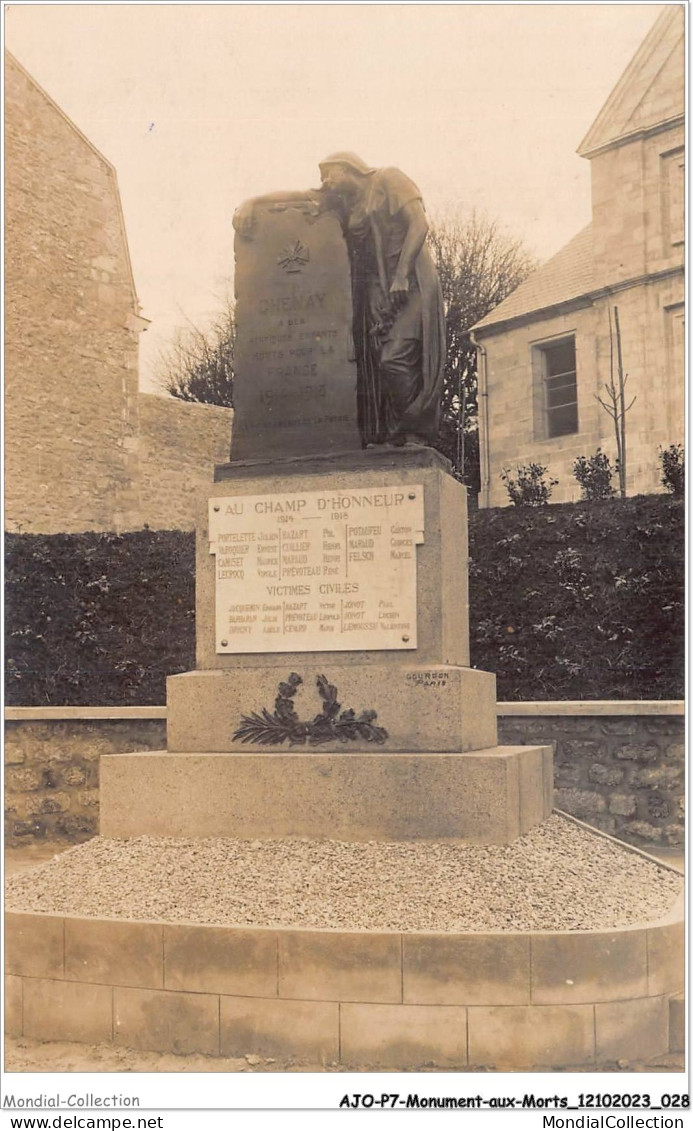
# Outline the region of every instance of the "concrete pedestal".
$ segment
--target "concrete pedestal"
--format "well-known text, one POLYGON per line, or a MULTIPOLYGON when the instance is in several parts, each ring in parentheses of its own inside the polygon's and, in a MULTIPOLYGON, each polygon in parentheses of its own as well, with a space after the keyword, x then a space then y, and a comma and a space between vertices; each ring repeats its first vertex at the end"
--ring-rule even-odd
POLYGON ((106 756, 101 759, 101 835, 116 838, 145 835, 175 837, 225 837, 269 840, 286 837, 356 841, 461 840, 471 843, 507 844, 549 816, 552 808, 552 752, 550 747, 497 747, 465 754, 308 753, 301 749, 281 753, 231 754, 151 752, 106 756))
MULTIPOLYGON (((373 710, 377 712, 377 725, 387 730, 387 741, 374 749, 390 752, 461 752, 496 746, 495 676, 485 672, 443 665, 433 668, 411 664, 359 666, 341 663, 339 655, 332 657, 321 669, 308 652, 298 659, 294 670, 304 679, 294 704, 299 717, 308 721, 322 707, 316 688, 316 676, 324 673, 337 689, 342 709, 373 710)), ((167 680, 167 746, 170 751, 226 752, 268 749, 232 739, 243 715, 273 710, 279 679, 286 679, 292 668, 286 665, 283 671, 273 667, 238 669, 231 671, 199 671, 171 677, 167 680)), ((336 741, 320 745, 320 750, 348 751, 357 744, 336 741)))
POLYGON ((218 466, 210 498, 285 497, 318 490, 348 499, 355 491, 395 487, 423 489, 423 542, 416 546, 416 648, 252 653, 217 652, 215 617, 215 560, 210 551, 208 498, 202 500, 198 530, 196 617, 197 671, 168 678, 168 751, 104 757, 101 764, 101 834, 108 837, 153 836, 378 840, 447 840, 507 844, 546 818, 552 810, 552 750, 548 747, 498 747, 494 675, 469 668, 466 491, 449 473, 447 461, 430 449, 358 451, 327 459, 316 457, 218 466), (340 711, 373 712, 380 742, 368 742, 369 735, 304 745, 248 743, 234 736, 245 718, 273 715, 279 682, 295 671, 303 681, 291 702, 300 723, 308 723, 322 711, 315 680, 322 675, 336 688, 340 711))
POLYGON ((215 469, 215 480, 201 504, 197 526, 196 595, 196 666, 198 670, 231 670, 272 667, 282 672, 295 670, 308 659, 321 671, 335 662, 368 668, 377 665, 396 666, 406 662, 424 666, 453 665, 469 667, 467 506, 465 488, 450 475, 447 460, 429 448, 360 451, 328 459, 318 458, 222 465, 215 469), (339 494, 398 487, 424 487, 424 542, 416 547, 416 585, 417 649, 339 650, 224 654, 218 651, 215 624, 216 561, 210 550, 208 500, 216 498, 273 495, 280 499, 297 493, 317 491, 339 494))

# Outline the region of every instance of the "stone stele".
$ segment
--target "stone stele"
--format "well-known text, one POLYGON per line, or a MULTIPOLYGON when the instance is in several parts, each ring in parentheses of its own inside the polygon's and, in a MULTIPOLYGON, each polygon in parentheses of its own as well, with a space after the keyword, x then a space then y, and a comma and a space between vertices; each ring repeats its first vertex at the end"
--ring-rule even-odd
POLYGON ((256 205, 254 235, 249 239, 237 234, 235 241, 236 317, 237 325, 233 461, 338 453, 358 449, 361 445, 357 426, 356 367, 353 356, 351 282, 345 242, 335 213, 314 217, 307 202, 256 205))

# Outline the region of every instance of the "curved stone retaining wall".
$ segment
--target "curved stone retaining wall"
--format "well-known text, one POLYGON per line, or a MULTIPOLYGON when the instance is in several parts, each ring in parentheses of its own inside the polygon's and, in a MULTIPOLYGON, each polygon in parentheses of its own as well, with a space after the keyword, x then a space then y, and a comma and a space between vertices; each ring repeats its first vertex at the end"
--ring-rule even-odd
POLYGON ((602 1064, 621 1059, 647 1059, 668 1051, 670 1001, 683 987, 683 901, 666 919, 608 931, 455 934, 312 930, 206 926, 9 913, 6 928, 6 1029, 10 1035, 39 1039, 107 1043, 147 1050, 238 1056, 250 1054, 329 1062, 364 1068, 409 1068, 432 1062, 442 1067, 525 1069, 602 1064))

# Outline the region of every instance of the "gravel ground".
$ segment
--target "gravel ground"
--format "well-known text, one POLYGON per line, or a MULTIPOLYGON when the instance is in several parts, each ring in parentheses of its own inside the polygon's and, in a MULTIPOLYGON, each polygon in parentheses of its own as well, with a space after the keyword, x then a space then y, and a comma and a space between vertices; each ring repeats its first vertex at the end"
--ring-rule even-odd
POLYGON ((291 839, 262 842, 220 838, 198 839, 140 837, 127 840, 93 839, 25 872, 10 877, 6 883, 6 910, 208 924, 391 930, 481 931, 492 930, 571 930, 619 927, 657 918, 668 912, 683 888, 683 877, 555 814, 509 846, 470 846, 443 842, 361 843, 291 839))

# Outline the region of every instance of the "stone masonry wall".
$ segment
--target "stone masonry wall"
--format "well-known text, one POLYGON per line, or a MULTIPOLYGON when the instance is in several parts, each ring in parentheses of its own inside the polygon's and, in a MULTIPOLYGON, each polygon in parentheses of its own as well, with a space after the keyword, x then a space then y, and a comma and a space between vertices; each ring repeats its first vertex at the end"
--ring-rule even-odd
MULTIPOLYGON (((591 178, 595 265, 595 278, 613 284, 645 274, 684 265, 684 247, 682 226, 684 199, 672 177, 675 172, 672 163, 678 153, 682 154, 685 140, 684 126, 680 125, 670 129, 608 149, 591 159, 591 178)), ((671 107, 672 114, 683 113, 683 103, 671 107)))
POLYGON ((139 394, 139 431, 136 443, 139 520, 153 529, 194 529, 198 515, 200 499, 213 480, 214 464, 229 461, 233 410, 218 406, 197 404, 150 394, 139 394))
POLYGON ((5 496, 7 528, 32 532, 125 529, 132 523, 137 504, 131 442, 137 428, 137 343, 139 318, 114 169, 10 56, 6 60, 5 207, 6 229, 5 262, 5 496))
POLYGON ((620 839, 642 847, 683 845, 684 840, 684 784, 685 766, 684 721, 683 716, 566 716, 504 717, 499 718, 499 744, 554 743, 555 806, 620 839))
POLYGON ((99 802, 99 762, 101 755, 166 748, 165 720, 151 719, 132 720, 104 720, 10 721, 6 723, 5 757, 5 844, 12 845, 43 839, 79 842, 98 834, 99 802))
MULTIPOLYGON (((684 776, 684 720, 682 716, 545 716, 519 717, 499 716, 499 742, 503 744, 555 744, 555 806, 606 832, 643 848, 683 844, 684 776)), ((166 749, 165 720, 164 719, 13 721, 6 722, 5 764, 6 768, 5 819, 6 843, 12 845, 43 839, 80 842, 98 833, 98 773, 100 755, 166 749)))
POLYGON ((138 335, 146 323, 139 315, 114 169, 11 56, 6 59, 6 160, 5 493, 7 530, 35 533, 132 530, 143 527, 193 529, 199 496, 212 480, 214 463, 229 459, 232 410, 138 393, 138 335))

